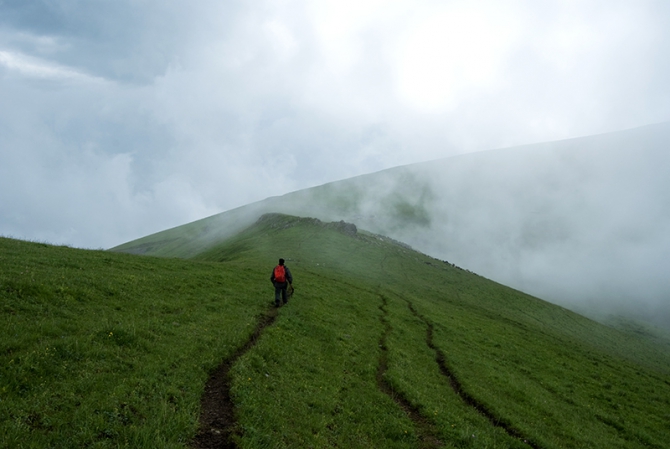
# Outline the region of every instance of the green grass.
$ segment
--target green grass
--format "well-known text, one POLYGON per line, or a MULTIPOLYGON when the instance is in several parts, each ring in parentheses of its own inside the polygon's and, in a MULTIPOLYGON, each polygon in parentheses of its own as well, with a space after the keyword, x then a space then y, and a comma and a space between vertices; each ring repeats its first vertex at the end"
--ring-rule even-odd
POLYGON ((3 447, 186 447, 197 430, 199 402, 208 373, 246 341, 262 313, 270 306, 273 293, 268 276, 278 257, 285 257, 295 279, 296 294, 250 351, 243 355, 232 368, 232 393, 241 434, 236 441, 242 448, 335 447, 420 447, 487 448, 528 447, 465 402, 455 391, 437 361, 440 355, 465 394, 510 428, 542 448, 621 448, 666 447, 670 437, 670 360, 667 342, 617 330, 421 254, 382 237, 360 232, 354 237, 311 219, 272 215, 230 239, 208 247, 190 260, 159 258, 65 248, 0 238, 0 381, 0 434, 3 447), (418 423, 402 409, 403 400, 422 417, 418 423), (393 395, 386 394, 379 382, 391 386, 393 395), (380 373, 380 361, 386 360, 386 371, 380 373))
POLYGON ((253 276, 241 269, 229 269, 225 265, 131 256, 97 251, 86 251, 4 239, 0 239, 0 325, 3 329, 0 348, 0 447, 182 447, 193 432, 204 382, 210 370, 246 340, 266 303, 262 289, 254 288, 253 276), (243 296, 236 293, 245 288, 243 296))

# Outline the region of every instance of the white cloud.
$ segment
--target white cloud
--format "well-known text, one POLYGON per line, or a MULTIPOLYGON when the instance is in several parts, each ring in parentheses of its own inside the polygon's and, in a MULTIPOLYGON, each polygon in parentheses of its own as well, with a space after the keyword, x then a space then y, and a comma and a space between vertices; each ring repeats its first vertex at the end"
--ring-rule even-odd
POLYGON ((490 87, 499 78, 502 66, 518 34, 519 24, 511 17, 495 8, 476 7, 471 4, 457 4, 428 12, 409 28, 399 46, 397 66, 397 88, 402 99, 410 106, 425 112, 436 112, 455 109, 462 100, 473 90, 490 87))
POLYGON ((9 70, 25 77, 48 80, 82 82, 104 82, 102 78, 91 76, 71 68, 39 59, 16 52, 0 50, 0 64, 9 70))
POLYGON ((0 162, 8 189, 0 197, 0 235, 18 228, 11 216, 32 217, 24 237, 50 231, 55 241, 91 246, 112 244, 269 196, 384 168, 471 151, 615 130, 670 119, 667 54, 669 43, 668 8, 654 2, 616 3, 597 0, 582 2, 515 2, 363 1, 264 1, 238 5, 210 0, 191 4, 158 1, 134 2, 121 0, 94 6, 84 2, 0 5, 0 162), (78 224, 94 199, 109 212, 105 229, 78 224), (45 207, 40 191, 59 192, 67 207, 45 207), (94 166, 81 163, 86 152, 93 151, 100 167, 117 175, 93 176, 94 166), (42 178, 29 174, 35 164, 46 167, 42 178), (80 180, 74 184, 64 182, 69 176, 80 180), (46 183, 49 172, 56 181, 46 183))

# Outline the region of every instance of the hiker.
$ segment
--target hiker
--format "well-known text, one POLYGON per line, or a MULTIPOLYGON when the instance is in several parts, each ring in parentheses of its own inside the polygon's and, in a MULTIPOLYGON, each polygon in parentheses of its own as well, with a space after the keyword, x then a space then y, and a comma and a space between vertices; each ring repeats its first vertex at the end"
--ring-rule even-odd
POLYGON ((284 304, 288 303, 287 291, 287 287, 292 284, 293 279, 289 268, 284 265, 285 262, 283 258, 279 258, 279 264, 274 268, 270 279, 275 288, 275 306, 280 307, 280 294, 284 304))

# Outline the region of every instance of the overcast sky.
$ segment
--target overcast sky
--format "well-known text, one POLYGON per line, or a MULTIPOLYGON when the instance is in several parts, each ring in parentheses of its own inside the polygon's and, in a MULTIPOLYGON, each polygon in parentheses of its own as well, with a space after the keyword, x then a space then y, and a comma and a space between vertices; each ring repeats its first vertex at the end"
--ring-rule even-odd
POLYGON ((670 1, 406 1, 322 0, 316 1, 0 0, 0 235, 92 248, 107 247, 271 196, 386 168, 474 151, 601 133, 670 120, 670 1))

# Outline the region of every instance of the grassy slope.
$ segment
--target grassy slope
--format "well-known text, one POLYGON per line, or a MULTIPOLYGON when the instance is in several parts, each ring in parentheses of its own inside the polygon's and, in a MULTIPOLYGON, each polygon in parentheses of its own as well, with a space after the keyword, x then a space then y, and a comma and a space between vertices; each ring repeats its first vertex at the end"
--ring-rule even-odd
POLYGON ((293 215, 316 217, 324 221, 350 221, 362 228, 401 240, 428 254, 451 261, 491 278, 600 319, 605 314, 614 313, 670 328, 670 308, 662 295, 669 289, 662 267, 668 265, 666 237, 670 232, 670 219, 661 212, 670 208, 670 197, 664 180, 670 168, 670 153, 666 151, 670 137, 670 122, 620 132, 462 155, 394 168, 326 184, 271 198, 120 245, 117 250, 146 254, 191 257, 215 242, 230 237, 252 223, 265 212, 279 212, 293 215))
POLYGON ((0 239, 0 432, 0 447, 16 448, 21 447, 181 447, 193 432, 204 383, 210 370, 242 344, 253 329, 259 313, 265 310, 264 292, 254 275, 243 268, 228 268, 222 264, 202 263, 82 250, 4 239, 0 239))
MULTIPOLYGON (((363 294, 372 314, 386 297, 389 321, 393 330, 390 335, 388 376, 391 383, 428 416, 432 415, 444 441, 464 442, 474 434, 494 446, 498 433, 487 423, 482 423, 477 413, 464 413, 445 379, 439 377, 434 357, 424 341, 427 323, 434 325, 435 344, 446 356, 449 365, 466 390, 501 418, 545 447, 663 447, 668 438, 667 413, 670 397, 667 345, 660 353, 628 335, 608 328, 568 311, 401 247, 387 244, 372 236, 352 238, 332 230, 326 232, 306 219, 290 223, 270 222, 202 255, 207 260, 257 259, 262 265, 271 266, 275 253, 288 256, 301 286, 299 297, 307 304, 318 303, 318 313, 337 316, 363 294), (343 280, 360 291, 358 295, 325 293, 343 280)), ((252 357, 273 361, 278 354, 262 353, 271 340, 264 340, 252 357)), ((301 386, 283 383, 276 396, 278 402, 301 386)), ((276 429, 272 420, 262 434, 273 435, 276 429)), ((368 319, 371 328, 376 320, 358 312, 357 320, 368 319)), ((306 357, 300 371, 308 369, 314 358, 306 357)), ((272 397, 272 392, 255 390, 260 397, 272 397)), ((322 321, 318 315, 305 321, 322 321)), ((323 354, 331 350, 323 346, 323 354)))
POLYGON ((207 372, 244 342, 259 314, 271 304, 270 270, 279 255, 285 257, 295 277, 296 295, 251 351, 244 355, 233 369, 233 392, 242 431, 240 447, 428 447, 426 431, 448 447, 526 447, 458 398, 436 360, 438 353, 469 396, 540 447, 664 447, 669 438, 670 368, 667 346, 650 347, 644 341, 372 235, 360 232, 355 238, 309 219, 273 217, 188 261, 69 249, 2 239, 0 282, 1 326, 8 330, 1 340, 0 433, 9 436, 5 447, 82 447, 181 447, 196 432, 198 400, 207 372), (417 425, 380 387, 378 375, 423 416, 424 425, 417 425), (387 371, 378 371, 382 359, 386 359, 387 371))

